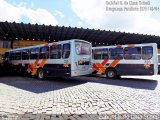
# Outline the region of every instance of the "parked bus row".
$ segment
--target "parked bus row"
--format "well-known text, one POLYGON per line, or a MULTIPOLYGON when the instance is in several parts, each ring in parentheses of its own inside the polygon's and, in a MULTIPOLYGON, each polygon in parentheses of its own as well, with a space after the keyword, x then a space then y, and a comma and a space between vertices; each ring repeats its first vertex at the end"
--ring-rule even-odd
POLYGON ((157 48, 157 44, 155 43, 142 44, 130 45, 105 46, 99 47, 92 47, 92 44, 83 40, 73 39, 74 40, 69 40, 58 42, 51 43, 40 45, 21 48, 10 50, 5 53, 5 62, 9 64, 9 67, 13 73, 13 71, 23 73, 27 72, 33 75, 37 75, 39 79, 43 79, 47 76, 75 76, 86 75, 90 74, 105 75, 109 78, 116 78, 122 75, 153 75, 158 73, 158 63, 157 48))

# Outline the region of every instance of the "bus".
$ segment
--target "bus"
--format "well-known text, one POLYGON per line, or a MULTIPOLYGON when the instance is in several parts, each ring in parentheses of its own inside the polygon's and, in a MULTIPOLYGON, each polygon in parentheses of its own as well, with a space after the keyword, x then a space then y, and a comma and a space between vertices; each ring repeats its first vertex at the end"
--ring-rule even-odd
POLYGON ((0 75, 4 74, 3 73, 3 57, 4 56, 0 55, 0 75))
POLYGON ((3 62, 3 55, 0 55, 0 64, 4 63, 3 62))
POLYGON ((155 43, 148 43, 144 44, 136 44, 124 45, 106 46, 96 47, 92 47, 92 66, 93 74, 100 75, 106 75, 107 78, 116 78, 121 76, 122 75, 154 75, 158 74, 158 59, 157 52, 158 54, 157 48, 157 44, 155 43))
POLYGON ((91 50, 92 44, 89 42, 83 40, 75 39, 71 39, 73 40, 68 40, 57 42, 50 43, 39 45, 26 47, 9 50, 5 52, 5 62, 6 60, 9 65, 10 63, 10 68, 12 71, 16 71, 21 73, 25 73, 26 72, 31 74, 32 75, 37 75, 38 78, 42 80, 43 79, 47 76, 57 76, 55 77, 71 76, 69 77, 75 76, 86 75, 91 74, 92 71, 91 66, 91 50))
POLYGON ((160 54, 158 54, 158 74, 160 74, 160 54))

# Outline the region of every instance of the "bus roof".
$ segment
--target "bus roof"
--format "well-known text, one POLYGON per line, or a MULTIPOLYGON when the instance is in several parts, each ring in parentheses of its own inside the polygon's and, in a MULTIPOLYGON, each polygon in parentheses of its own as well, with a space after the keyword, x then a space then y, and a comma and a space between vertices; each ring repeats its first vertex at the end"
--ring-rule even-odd
POLYGON ((104 46, 92 47, 92 49, 99 48, 99 49, 102 48, 110 48, 119 47, 117 46, 123 47, 136 46, 142 46, 155 45, 157 46, 157 43, 145 43, 141 44, 134 44, 120 45, 116 45, 112 46, 114 45, 110 46, 104 46))

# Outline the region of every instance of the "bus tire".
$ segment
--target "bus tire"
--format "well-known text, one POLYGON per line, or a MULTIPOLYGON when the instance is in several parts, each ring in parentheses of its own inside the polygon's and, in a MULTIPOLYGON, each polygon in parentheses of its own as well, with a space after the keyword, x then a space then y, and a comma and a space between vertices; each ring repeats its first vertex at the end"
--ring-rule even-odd
POLYGON ((42 68, 40 68, 39 70, 38 68, 37 75, 38 79, 40 80, 44 80, 45 77, 44 72, 42 68))
POLYGON ((117 77, 117 73, 115 69, 111 68, 110 68, 106 70, 106 77, 112 79, 118 78, 117 77))

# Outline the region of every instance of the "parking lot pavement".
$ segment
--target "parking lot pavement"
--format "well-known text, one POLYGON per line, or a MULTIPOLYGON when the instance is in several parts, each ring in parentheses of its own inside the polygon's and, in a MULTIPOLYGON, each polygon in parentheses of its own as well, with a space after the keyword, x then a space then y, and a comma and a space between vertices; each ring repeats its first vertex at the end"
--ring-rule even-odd
MULTIPOLYGON (((34 78, 24 77, 9 76, 5 77, 0 77, 0 118, 15 118, 27 120, 30 119, 35 119, 39 120, 48 119, 59 119, 63 120, 70 119, 82 119, 87 120, 104 118, 108 118, 115 119, 118 117, 138 117, 136 116, 122 116, 125 115, 152 115, 151 117, 155 117, 160 118, 160 81, 156 80, 143 79, 123 78, 115 80, 112 80, 100 77, 85 77, 63 78, 49 78, 44 81, 40 81, 34 78), (159 115, 158 117, 153 115, 159 115)), ((137 116, 140 117, 147 117, 145 116, 137 116)))

